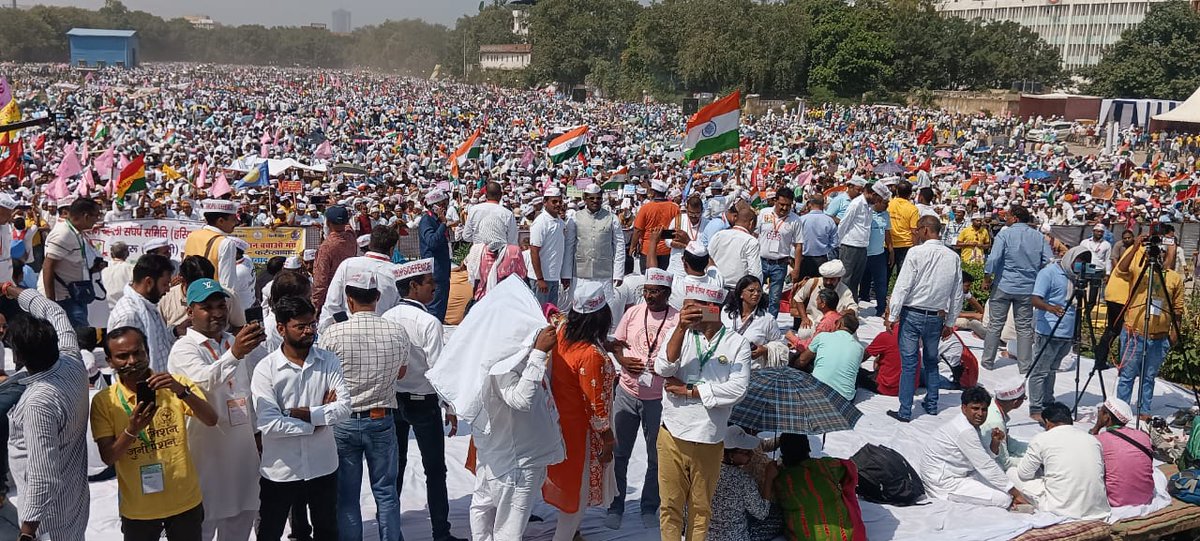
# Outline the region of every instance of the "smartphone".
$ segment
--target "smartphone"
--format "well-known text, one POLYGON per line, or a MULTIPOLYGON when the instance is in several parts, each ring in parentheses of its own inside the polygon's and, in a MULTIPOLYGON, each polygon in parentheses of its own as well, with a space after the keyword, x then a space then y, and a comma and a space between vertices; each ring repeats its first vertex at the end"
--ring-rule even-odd
POLYGON ((335 322, 343 322, 348 321, 349 317, 345 311, 341 311, 333 314, 333 319, 334 317, 335 322))
POLYGON ((150 403, 152 408, 156 400, 155 392, 149 385, 148 381, 141 381, 137 383, 136 394, 136 399, 138 404, 145 403, 150 403))
POLYGON ((257 322, 261 323, 264 316, 264 311, 262 306, 255 307, 252 307, 245 310, 245 319, 248 323, 257 322))
POLYGON ((676 231, 672 229, 661 230, 660 237, 662 239, 674 239, 676 231))
POLYGON ((720 305, 702 305, 701 323, 718 323, 721 321, 720 316, 720 305))

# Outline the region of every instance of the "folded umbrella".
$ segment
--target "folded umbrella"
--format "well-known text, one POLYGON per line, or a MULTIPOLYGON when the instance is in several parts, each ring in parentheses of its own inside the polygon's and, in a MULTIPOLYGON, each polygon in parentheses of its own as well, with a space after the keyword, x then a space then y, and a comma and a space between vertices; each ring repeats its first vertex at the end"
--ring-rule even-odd
POLYGON ((734 408, 729 423, 743 427, 755 432, 782 432, 813 435, 852 429, 862 415, 853 403, 808 373, 789 367, 759 369, 752 371, 745 398, 734 408))

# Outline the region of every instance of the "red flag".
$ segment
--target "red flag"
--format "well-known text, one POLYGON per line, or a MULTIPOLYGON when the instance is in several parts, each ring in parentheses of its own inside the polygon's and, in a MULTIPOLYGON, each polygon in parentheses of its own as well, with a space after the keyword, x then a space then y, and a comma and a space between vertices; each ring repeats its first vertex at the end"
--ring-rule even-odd
POLYGON ((34 149, 40 152, 43 151, 46 141, 46 133, 40 133, 35 141, 34 149))
POLYGON ((930 158, 926 157, 926 158, 917 168, 917 170, 922 170, 927 172, 931 172, 932 167, 932 163, 930 158))
POLYGON ((14 144, 4 146, 0 147, 7 151, 7 155, 4 159, 0 160, 0 177, 4 177, 11 174, 16 176, 21 179, 23 171, 21 157, 23 153, 23 141, 18 138, 14 144))
POLYGON ((931 143, 934 139, 934 128, 932 124, 928 124, 922 133, 918 135, 917 140, 917 144, 921 146, 931 143))

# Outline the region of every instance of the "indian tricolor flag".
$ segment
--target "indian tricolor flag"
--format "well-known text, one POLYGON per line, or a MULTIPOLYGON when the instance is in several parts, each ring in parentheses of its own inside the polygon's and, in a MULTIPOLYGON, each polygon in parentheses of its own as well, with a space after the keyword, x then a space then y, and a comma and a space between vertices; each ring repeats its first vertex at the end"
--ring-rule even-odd
POLYGON ((583 125, 570 130, 550 142, 547 150, 553 164, 559 164, 579 154, 586 147, 589 130, 588 125, 583 125))
POLYGON ((1200 186, 1193 185, 1187 177, 1172 181, 1171 186, 1172 190, 1175 194, 1177 201, 1185 201, 1196 198, 1198 190, 1200 190, 1200 186))
POLYGON ((460 167, 464 166, 468 160, 477 159, 481 156, 482 150, 482 145, 479 139, 481 134, 482 127, 480 127, 461 145, 458 147, 450 157, 451 167, 451 176, 456 179, 460 178, 460 167))
POLYGON ((704 107, 689 119, 686 126, 686 135, 683 143, 684 155, 687 160, 695 160, 730 149, 735 149, 739 146, 740 91, 736 91, 730 95, 704 107))
POLYGON ((146 190, 145 168, 144 163, 144 156, 137 156, 120 172, 116 187, 115 198, 120 200, 129 194, 146 190))

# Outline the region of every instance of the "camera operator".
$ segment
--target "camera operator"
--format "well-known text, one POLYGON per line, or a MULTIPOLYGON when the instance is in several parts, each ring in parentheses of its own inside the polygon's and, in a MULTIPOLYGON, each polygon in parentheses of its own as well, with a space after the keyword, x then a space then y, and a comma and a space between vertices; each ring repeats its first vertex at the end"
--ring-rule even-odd
POLYGON ((45 259, 43 264, 41 286, 47 297, 59 304, 67 314, 72 326, 77 327, 88 327, 88 305, 97 298, 92 275, 100 272, 105 265, 93 252, 84 234, 97 224, 101 215, 100 206, 92 199, 83 198, 73 201, 67 208, 66 219, 59 219, 45 241, 45 259))
POLYGON ((1034 356, 1028 365, 1019 364, 1020 372, 1029 378, 1029 408, 1031 418, 1041 423, 1041 412, 1045 403, 1053 402, 1056 373, 1063 358, 1071 352, 1077 315, 1072 299, 1076 285, 1082 285, 1082 279, 1091 260, 1091 252, 1086 246, 1078 246, 1069 250, 1061 259, 1042 268, 1037 274, 1031 299, 1035 312, 1034 356))
POLYGON ((1135 247, 1127 250, 1119 263, 1115 274, 1132 284, 1139 284, 1130 293, 1126 306, 1123 328, 1121 332, 1120 365, 1116 394, 1119 399, 1131 403, 1134 378, 1141 378, 1137 412, 1144 420, 1150 417, 1155 379, 1170 346, 1178 340, 1172 319, 1183 312, 1182 276, 1172 269, 1162 264, 1163 276, 1161 280, 1153 268, 1139 281, 1143 268, 1153 260, 1169 260, 1173 257, 1174 246, 1163 246, 1162 239, 1156 235, 1141 235, 1135 242, 1135 247), (1147 296, 1153 279, 1153 291, 1148 303, 1147 296))

